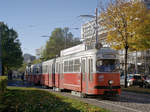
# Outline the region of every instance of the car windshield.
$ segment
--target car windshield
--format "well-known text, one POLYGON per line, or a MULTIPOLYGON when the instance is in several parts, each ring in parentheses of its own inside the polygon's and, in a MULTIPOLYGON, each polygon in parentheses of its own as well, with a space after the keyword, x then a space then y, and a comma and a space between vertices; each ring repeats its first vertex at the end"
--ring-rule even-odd
POLYGON ((129 76, 129 79, 132 79, 133 77, 134 76, 129 76))
POLYGON ((104 59, 102 60, 97 60, 96 65, 96 67, 97 71, 102 72, 111 72, 115 71, 116 66, 115 65, 115 59, 104 59))
POLYGON ((141 76, 134 76, 134 79, 141 79, 141 76))

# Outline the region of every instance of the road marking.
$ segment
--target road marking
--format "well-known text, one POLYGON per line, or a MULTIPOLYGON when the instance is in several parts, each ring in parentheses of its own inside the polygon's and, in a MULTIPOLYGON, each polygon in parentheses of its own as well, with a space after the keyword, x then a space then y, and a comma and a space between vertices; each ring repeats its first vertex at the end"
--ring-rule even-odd
POLYGON ((112 104, 107 102, 101 101, 94 99, 87 99, 90 100, 94 100, 98 102, 110 105, 117 107, 122 108, 136 112, 143 112, 141 111, 127 107, 119 105, 112 104))

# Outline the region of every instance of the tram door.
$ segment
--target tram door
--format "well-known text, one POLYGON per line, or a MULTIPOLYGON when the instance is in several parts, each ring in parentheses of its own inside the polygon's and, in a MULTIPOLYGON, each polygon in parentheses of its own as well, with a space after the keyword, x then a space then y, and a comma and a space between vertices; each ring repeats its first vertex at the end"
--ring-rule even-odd
POLYGON ((59 71, 61 71, 60 66, 62 64, 58 63, 58 88, 60 88, 60 76, 61 72, 59 71))
POLYGON ((81 91, 84 93, 88 93, 88 73, 86 72, 87 70, 87 59, 86 58, 82 58, 81 61, 81 91))
POLYGON ((52 86, 56 87, 55 86, 55 63, 53 63, 52 66, 52 86))
POLYGON ((62 90, 63 86, 63 63, 60 63, 59 66, 60 66, 59 69, 59 88, 61 88, 62 90))
POLYGON ((52 86, 52 64, 49 64, 49 86, 52 86))

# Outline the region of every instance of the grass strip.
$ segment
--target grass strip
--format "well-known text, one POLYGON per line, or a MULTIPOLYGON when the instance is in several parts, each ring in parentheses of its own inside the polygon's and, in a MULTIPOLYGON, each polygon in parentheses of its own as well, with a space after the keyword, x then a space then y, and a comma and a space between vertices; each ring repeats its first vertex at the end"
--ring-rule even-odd
POLYGON ((108 112, 108 111, 92 105, 73 99, 68 98, 54 93, 49 93, 51 92, 41 90, 36 88, 32 88, 14 87, 9 87, 7 91, 4 93, 0 95, 0 112, 108 112))

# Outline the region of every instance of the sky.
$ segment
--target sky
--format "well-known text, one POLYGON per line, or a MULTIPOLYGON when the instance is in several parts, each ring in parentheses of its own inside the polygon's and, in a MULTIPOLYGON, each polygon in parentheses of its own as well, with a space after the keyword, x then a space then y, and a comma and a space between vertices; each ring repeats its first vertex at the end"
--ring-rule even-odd
POLYGON ((97 7, 100 0, 0 0, 0 21, 2 21, 10 27, 8 28, 13 28, 14 30, 18 32, 18 36, 21 43, 21 46, 23 53, 28 53, 34 55, 35 55, 35 49, 40 48, 40 47, 45 45, 47 40, 50 38, 48 37, 42 37, 40 36, 45 35, 50 36, 52 31, 56 28, 61 27, 61 28, 68 27, 70 28, 70 32, 72 32, 75 37, 80 37, 80 29, 78 30, 72 29, 75 28, 81 28, 81 25, 85 23, 86 19, 87 18, 82 18, 78 16, 86 14, 94 15, 95 11, 96 6, 97 7))

